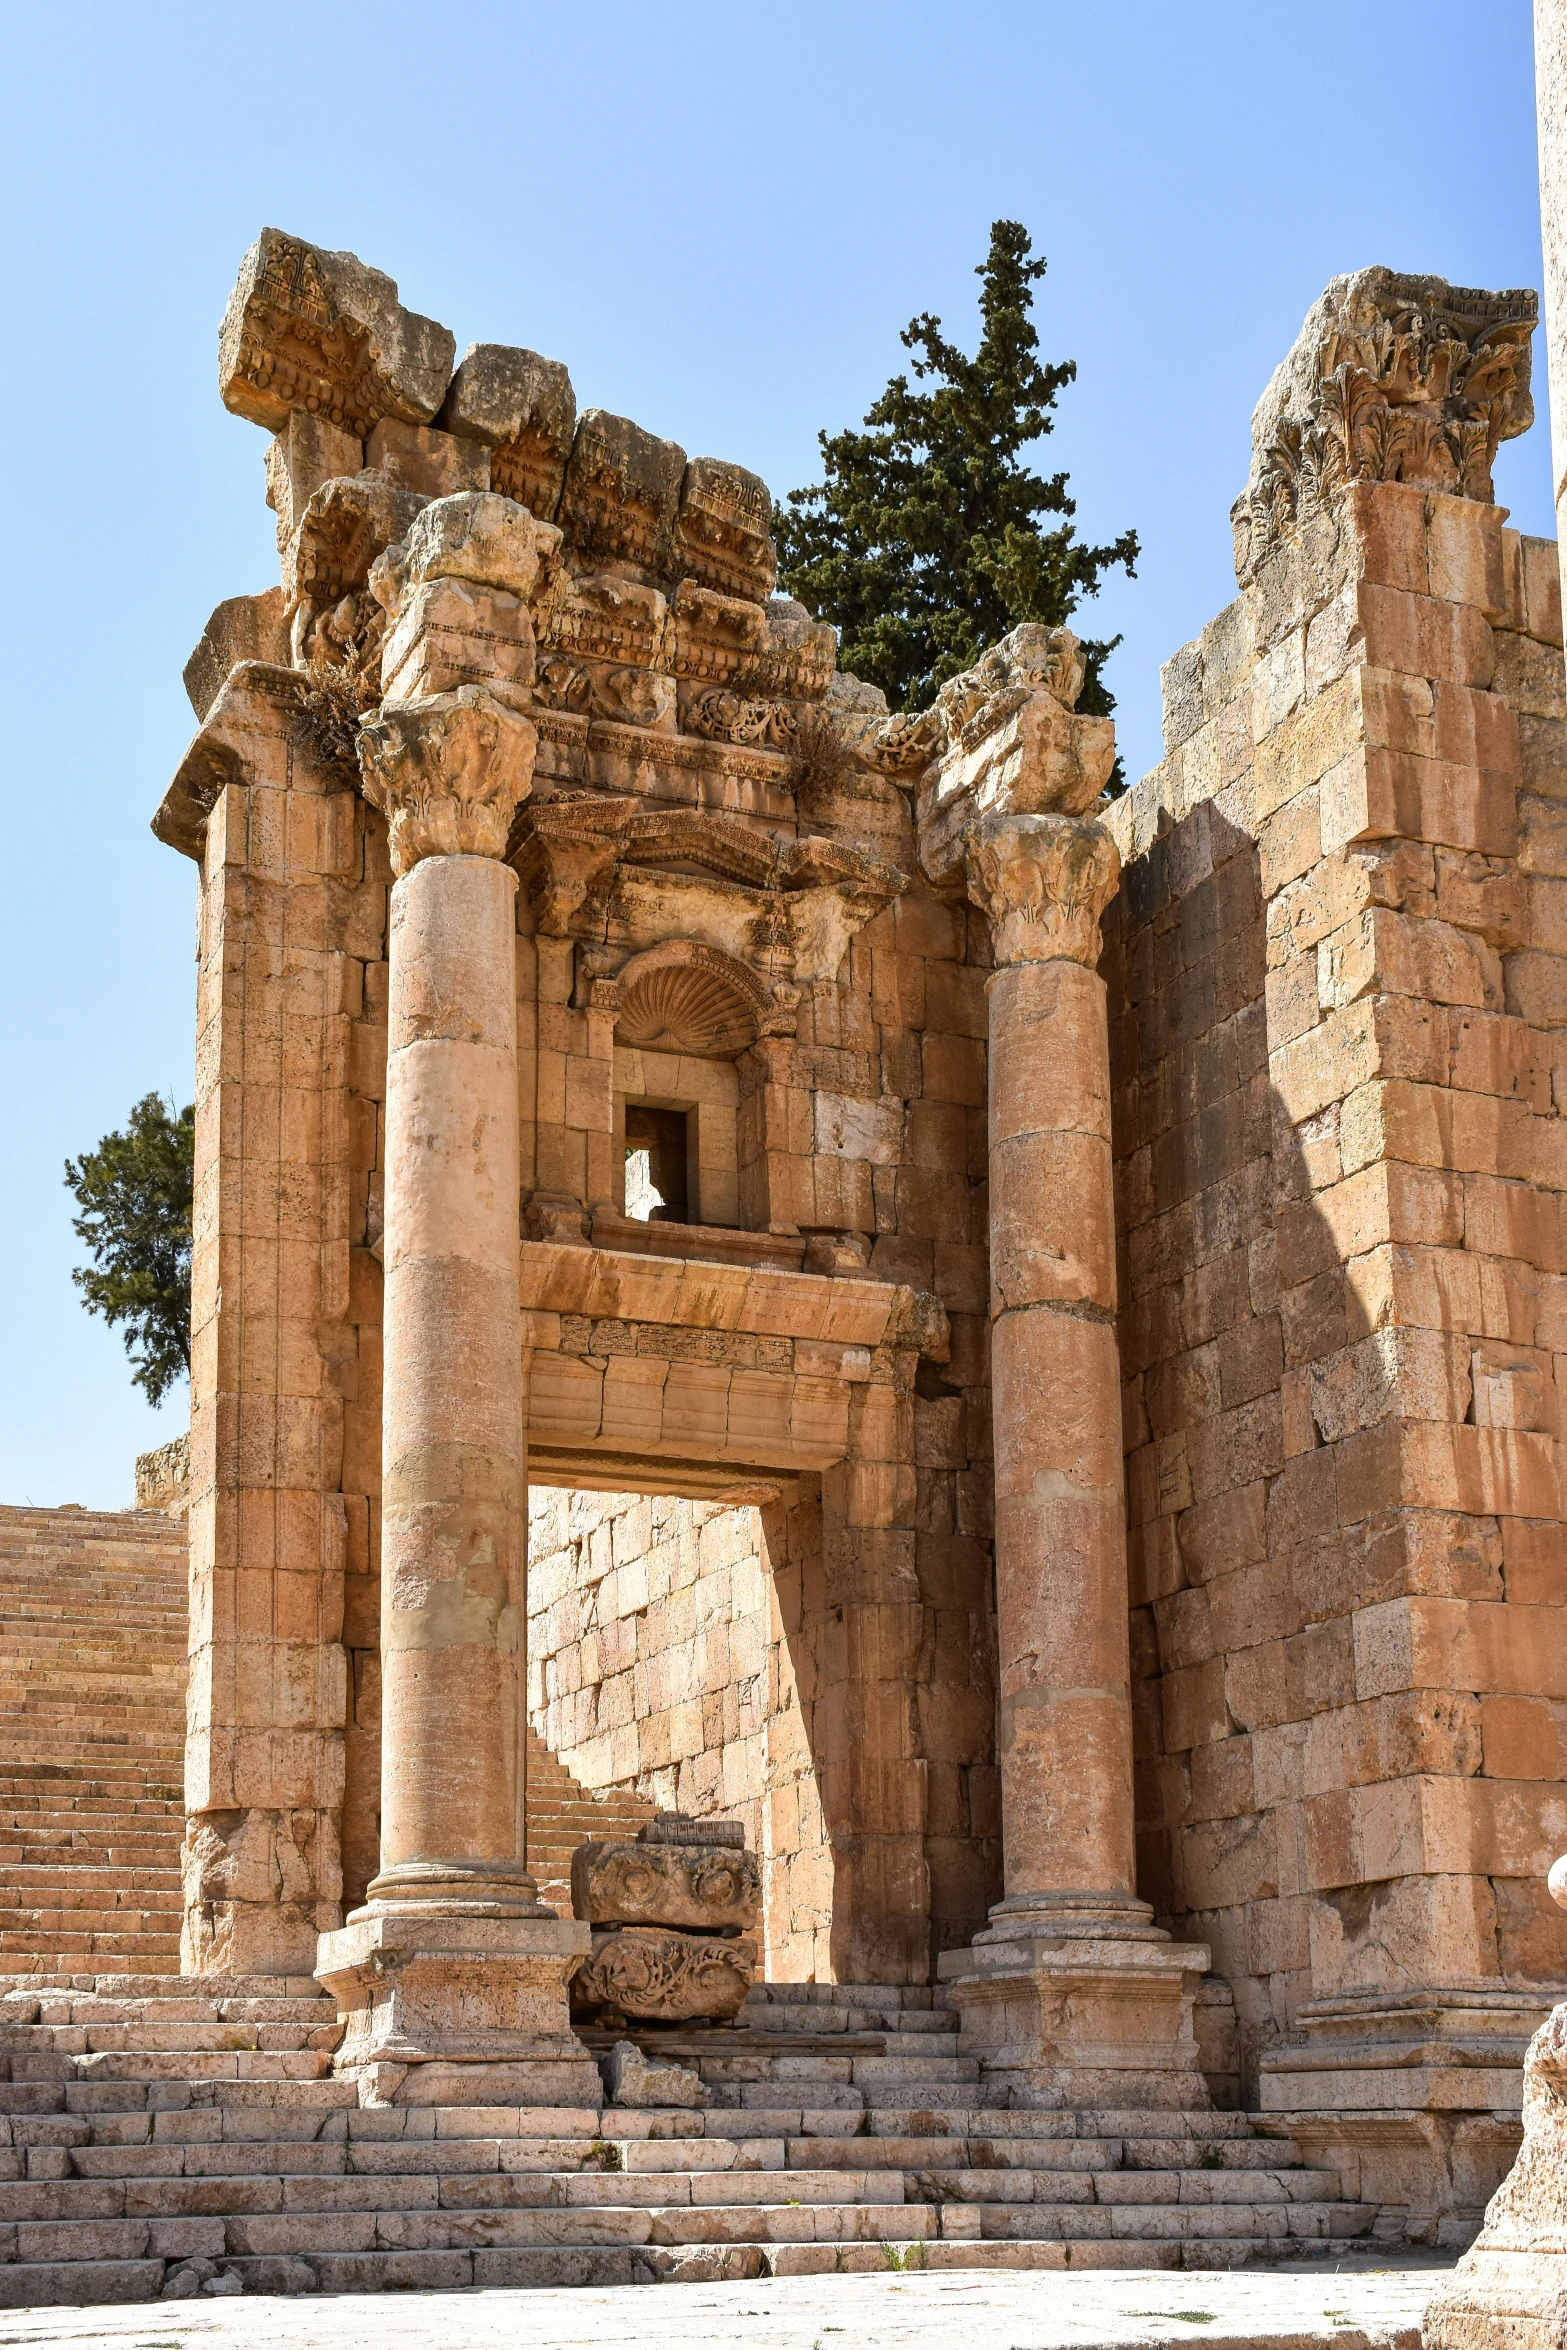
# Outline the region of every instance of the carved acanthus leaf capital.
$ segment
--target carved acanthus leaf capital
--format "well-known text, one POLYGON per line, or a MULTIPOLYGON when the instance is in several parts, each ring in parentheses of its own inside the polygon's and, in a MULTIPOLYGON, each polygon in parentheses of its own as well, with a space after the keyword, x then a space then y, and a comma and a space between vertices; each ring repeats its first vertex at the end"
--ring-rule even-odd
POLYGON ((400 877, 426 856, 460 854, 503 858, 513 815, 530 791, 537 737, 532 722, 479 687, 468 686, 427 701, 390 707, 361 729, 359 740, 361 778, 366 798, 388 818, 392 867, 400 877))
POLYGON ((1067 815, 986 816, 974 824, 965 839, 965 866, 969 894, 989 918, 996 965, 1069 959, 1094 969, 1101 951, 1100 918, 1117 885, 1121 863, 1115 843, 1102 825, 1067 815))

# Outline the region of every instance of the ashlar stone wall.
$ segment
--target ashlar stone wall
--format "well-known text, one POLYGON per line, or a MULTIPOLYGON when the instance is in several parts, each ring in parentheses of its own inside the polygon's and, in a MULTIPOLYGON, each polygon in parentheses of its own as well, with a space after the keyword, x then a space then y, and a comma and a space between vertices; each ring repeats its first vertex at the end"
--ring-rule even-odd
MULTIPOLYGON (((1561 1387, 1567 1343, 1563 1194, 1567 1179, 1567 746, 1556 547, 1511 533, 1498 508, 1382 482, 1343 489, 1262 564, 1241 596, 1165 669, 1167 758, 1112 814, 1126 865, 1109 932, 1142 1891, 1177 1930, 1209 1942, 1239 2004, 1245 2101, 1256 2099, 1259 2060, 1301 2025, 1418 2038, 1403 2009, 1470 2003, 1567 1978, 1567 1940, 1544 1879, 1567 1834, 1561 1387)), ((1480 2051, 1457 2104, 1502 2103, 1480 2051)), ((1339 2104, 1377 2103, 1364 2068, 1340 2076, 1339 2104)), ((1409 2102, 1443 2101, 1412 2073, 1409 2102)))

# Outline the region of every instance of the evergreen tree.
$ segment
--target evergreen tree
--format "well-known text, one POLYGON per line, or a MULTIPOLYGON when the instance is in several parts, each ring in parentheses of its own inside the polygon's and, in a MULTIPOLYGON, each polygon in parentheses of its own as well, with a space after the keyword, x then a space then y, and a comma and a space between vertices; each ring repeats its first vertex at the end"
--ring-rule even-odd
POLYGON ((177 1113, 154 1093, 134 1105, 126 1131, 110 1133, 78 1161, 66 1160, 65 1180, 83 1212, 73 1218, 73 1231, 91 1249, 97 1268, 77 1268, 72 1275, 90 1310, 111 1324, 127 1323, 124 1344, 134 1366, 133 1380, 156 1405, 181 1374, 189 1375, 194 1136, 194 1106, 177 1113))
MULTIPOLYGON (((1062 626, 1111 565, 1133 574, 1139 541, 1131 529, 1107 546, 1085 546, 1076 538, 1066 472, 1043 478, 1019 463, 1019 452, 1051 431, 1057 394, 1076 377, 1075 361, 1041 365, 1031 312, 1034 286, 1047 269, 1020 223, 997 221, 980 275, 983 336, 972 360, 942 335, 940 318, 922 313, 901 333, 924 391, 896 375, 864 420, 869 430, 819 434, 825 478, 818 486, 793 491, 775 513, 781 587, 840 630, 840 666, 883 688, 894 711, 928 707, 940 686, 1021 621, 1062 626)), ((1114 706, 1100 673, 1117 640, 1083 640, 1089 669, 1079 708, 1104 715, 1114 706)))

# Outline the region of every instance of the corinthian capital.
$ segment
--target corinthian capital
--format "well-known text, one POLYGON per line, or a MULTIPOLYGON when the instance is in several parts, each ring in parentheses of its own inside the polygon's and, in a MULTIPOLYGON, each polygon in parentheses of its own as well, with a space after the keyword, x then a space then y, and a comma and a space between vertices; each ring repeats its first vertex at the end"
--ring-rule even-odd
POLYGON ((503 857, 515 809, 530 793, 537 736, 532 722, 479 687, 469 686, 422 702, 390 707, 360 730, 359 757, 364 796, 388 818, 392 865, 399 877, 427 856, 458 854, 503 857))
POLYGON ((968 894, 989 918, 996 965, 1069 959, 1093 969, 1101 953, 1100 918, 1118 882, 1120 863, 1115 843, 1100 824, 1067 815, 1019 815, 980 817, 964 838, 968 894))

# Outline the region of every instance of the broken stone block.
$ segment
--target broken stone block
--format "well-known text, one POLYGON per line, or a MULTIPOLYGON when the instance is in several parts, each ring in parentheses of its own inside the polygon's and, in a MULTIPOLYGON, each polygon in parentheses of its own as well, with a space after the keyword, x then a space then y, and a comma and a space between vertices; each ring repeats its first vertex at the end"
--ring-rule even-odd
POLYGON ((630 2040, 619 2040, 601 2066, 611 2104, 635 2109, 694 2108, 709 2106, 713 2095, 695 2070, 675 2063, 660 2063, 650 2059, 630 2040))
POLYGON ((539 519, 554 521, 576 426, 576 399, 566 367, 529 350, 491 344, 472 344, 454 375, 439 421, 449 434, 470 438, 490 447, 490 487, 530 509, 539 519))
POLYGON ((290 606, 302 600, 319 610, 337 602, 346 593, 364 587, 379 554, 406 535, 426 500, 369 474, 349 479, 332 479, 311 497, 284 557, 283 593, 290 606))
POLYGON ((573 1913, 593 1923, 656 1924, 700 1929, 749 1928, 757 1923, 760 1905, 760 1877, 756 1859, 740 1845, 639 1840, 627 1843, 585 1842, 572 1855, 571 1878, 573 1913))
POLYGON ((456 345, 449 329, 400 305, 394 280, 348 253, 327 251, 267 228, 245 256, 219 332, 219 393, 230 411, 277 432, 299 409, 363 440, 383 417, 427 424, 443 403, 456 345))
POLYGON ((757 1947, 749 1938, 687 1934, 656 1927, 631 1927, 593 1934, 591 1953, 580 1964, 570 1986, 572 2013, 580 2016, 600 2012, 672 2021, 693 2019, 728 2020, 740 2011, 755 1975, 757 1947))
POLYGON ((467 492, 435 501, 420 510, 403 543, 390 548, 372 583, 374 593, 396 619, 404 599, 414 586, 442 578, 461 579, 527 597, 554 559, 561 534, 512 500, 493 493, 467 492))
POLYGON ((182 671, 186 691, 198 719, 205 719, 232 669, 241 661, 253 660, 287 665, 291 655, 283 592, 276 586, 259 595, 229 598, 215 608, 182 671))

